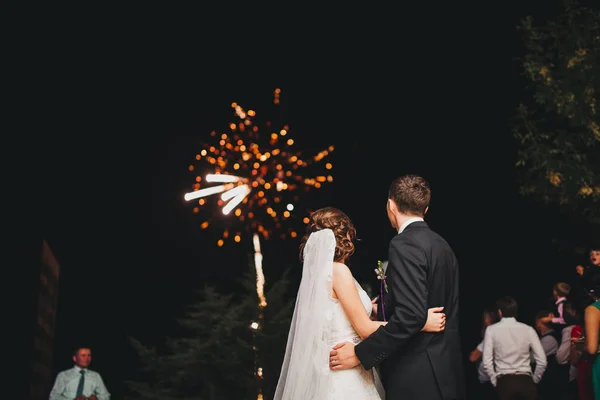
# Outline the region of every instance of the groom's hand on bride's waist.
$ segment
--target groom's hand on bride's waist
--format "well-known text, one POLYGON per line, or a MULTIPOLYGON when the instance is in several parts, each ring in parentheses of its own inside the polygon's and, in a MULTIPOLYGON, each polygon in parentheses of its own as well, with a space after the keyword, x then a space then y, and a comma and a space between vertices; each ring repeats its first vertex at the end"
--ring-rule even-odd
POLYGON ((330 352, 330 370, 342 370, 354 368, 360 364, 360 362, 355 353, 355 345, 349 342, 346 342, 335 345, 330 352))

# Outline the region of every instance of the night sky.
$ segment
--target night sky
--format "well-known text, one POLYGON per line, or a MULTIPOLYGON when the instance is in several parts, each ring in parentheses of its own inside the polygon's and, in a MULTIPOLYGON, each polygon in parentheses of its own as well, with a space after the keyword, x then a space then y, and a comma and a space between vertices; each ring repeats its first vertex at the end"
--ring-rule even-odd
MULTIPOLYGON (((70 348, 81 343, 93 347, 93 368, 100 371, 116 399, 122 391, 121 381, 129 376, 133 358, 125 337, 130 334, 152 345, 170 331, 173 319, 198 287, 230 279, 246 271, 251 242, 217 248, 218 232, 201 231, 198 220, 182 197, 194 181, 187 168, 211 130, 222 131, 233 119, 231 101, 270 114, 273 88, 282 88, 280 110, 299 149, 310 155, 331 144, 337 148, 332 156, 334 182, 304 199, 298 208, 339 207, 354 220, 361 240, 351 264, 358 281, 375 284, 373 269, 378 259, 385 259, 389 239, 394 235, 384 210, 389 183, 404 173, 418 173, 430 181, 434 195, 426 221, 452 245, 461 265, 461 312, 465 356, 477 344, 482 308, 500 295, 513 294, 530 316, 547 302, 554 281, 571 277, 575 260, 571 254, 554 252, 551 239, 566 226, 542 208, 518 197, 514 168, 515 148, 508 125, 513 109, 524 96, 517 58, 521 50, 515 30, 517 20, 535 9, 533 0, 511 7, 503 2, 504 13, 482 12, 474 18, 463 10, 453 10, 454 20, 422 15, 402 24, 376 24, 377 30, 350 23, 307 37, 306 26, 270 37, 228 37, 221 43, 206 35, 194 42, 189 25, 139 23, 143 28, 91 39, 73 38, 73 44, 55 47, 52 80, 48 85, 45 119, 50 133, 44 140, 43 186, 51 195, 38 205, 46 238, 62 267, 55 356, 56 371, 70 367, 70 348)), ((287 265, 298 267, 297 238, 264 243, 265 278, 276 277, 287 265)))

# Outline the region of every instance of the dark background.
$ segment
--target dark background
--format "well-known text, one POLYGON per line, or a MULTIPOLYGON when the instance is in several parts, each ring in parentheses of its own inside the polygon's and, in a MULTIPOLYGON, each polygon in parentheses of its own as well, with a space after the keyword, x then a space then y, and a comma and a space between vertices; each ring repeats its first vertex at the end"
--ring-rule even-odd
MULTIPOLYGON (((433 200, 426 221, 452 244, 461 264, 461 318, 465 356, 478 343, 482 309, 500 295, 513 294, 522 305, 527 319, 548 301, 554 281, 571 278, 577 256, 557 250, 551 241, 560 231, 572 230, 574 241, 587 235, 537 204, 518 197, 514 168, 515 146, 508 126, 517 103, 526 98, 517 58, 522 52, 515 27, 519 19, 529 14, 544 16, 558 5, 532 0, 522 2, 416 6, 390 13, 383 10, 341 10, 329 17, 321 10, 275 20, 250 18, 241 10, 226 23, 206 25, 212 14, 203 12, 198 20, 180 21, 155 9, 116 14, 81 31, 57 26, 52 35, 36 37, 44 72, 33 77, 41 109, 38 122, 44 127, 36 140, 43 152, 34 185, 47 195, 33 202, 47 238, 62 268, 55 352, 55 372, 71 366, 70 350, 81 343, 93 347, 93 368, 101 373, 116 400, 123 394, 122 381, 132 374, 134 356, 126 341, 128 334, 152 345, 173 329, 173 316, 182 310, 195 289, 212 282, 227 290, 227 280, 246 271, 251 242, 216 248, 217 232, 201 232, 198 220, 182 197, 194 181, 187 168, 211 130, 224 130, 232 119, 231 101, 256 110, 271 110, 273 88, 282 88, 282 113, 299 148, 311 154, 333 143, 334 182, 303 201, 305 209, 336 205, 354 219, 361 240, 351 264, 358 281, 373 285, 375 260, 385 259, 388 241, 394 234, 384 211, 388 184, 401 173, 423 174, 432 184, 433 200)), ((286 266, 297 266, 297 239, 263 242, 266 279, 275 279, 286 266)), ((88 20, 76 21, 84 27, 88 20)))

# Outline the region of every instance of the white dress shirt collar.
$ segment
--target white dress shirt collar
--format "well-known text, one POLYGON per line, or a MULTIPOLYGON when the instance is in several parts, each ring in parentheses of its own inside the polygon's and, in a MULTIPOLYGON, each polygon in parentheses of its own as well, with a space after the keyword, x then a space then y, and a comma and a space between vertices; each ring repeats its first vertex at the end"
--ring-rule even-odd
POLYGON ((408 219, 403 223, 398 232, 399 234, 403 232, 409 224, 419 221, 424 221, 424 219, 420 217, 412 217, 408 219))

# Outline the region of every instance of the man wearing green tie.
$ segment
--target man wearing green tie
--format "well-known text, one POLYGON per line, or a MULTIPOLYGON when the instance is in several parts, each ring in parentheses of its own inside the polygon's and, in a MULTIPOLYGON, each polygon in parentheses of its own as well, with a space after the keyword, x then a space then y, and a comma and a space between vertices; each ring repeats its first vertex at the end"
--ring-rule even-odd
POLYGON ((110 400, 110 394, 107 390, 100 375, 96 372, 88 369, 91 362, 91 348, 81 347, 76 349, 73 355, 73 360, 75 364, 73 368, 60 372, 57 376, 49 398, 51 400, 110 400))

